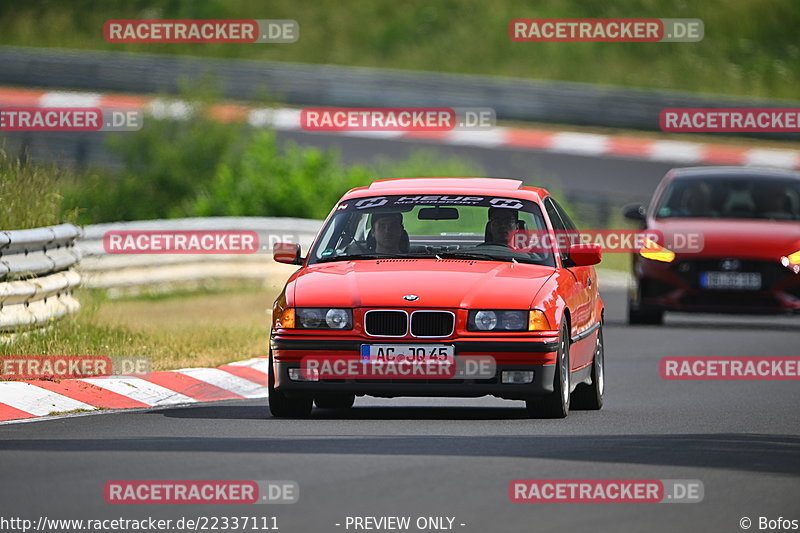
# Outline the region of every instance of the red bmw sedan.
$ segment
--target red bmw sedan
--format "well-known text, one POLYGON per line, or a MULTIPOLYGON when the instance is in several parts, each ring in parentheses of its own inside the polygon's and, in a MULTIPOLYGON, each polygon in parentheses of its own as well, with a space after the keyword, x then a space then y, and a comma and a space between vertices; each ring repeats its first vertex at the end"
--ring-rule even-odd
POLYGON ((603 308, 594 267, 601 259, 597 245, 576 244, 565 251, 553 250, 523 251, 510 247, 509 236, 516 230, 565 231, 576 229, 567 214, 545 189, 524 186, 519 180, 484 178, 414 178, 381 180, 348 192, 333 208, 305 258, 297 244, 276 244, 275 261, 301 266, 289 279, 274 305, 270 347, 269 407, 275 417, 308 417, 314 403, 320 408, 351 408, 356 396, 397 397, 401 396, 496 397, 525 401, 530 415, 538 417, 565 417, 570 408, 598 409, 602 407, 604 384, 603 308))
POLYGON ((634 255, 633 268, 635 282, 629 296, 629 323, 634 324, 661 324, 665 311, 753 313, 800 313, 800 172, 739 167, 675 168, 665 176, 655 192, 649 207, 631 205, 624 211, 627 217, 644 222, 645 228, 668 235, 695 234, 701 236, 701 246, 696 250, 677 251, 664 247, 646 250, 634 255))

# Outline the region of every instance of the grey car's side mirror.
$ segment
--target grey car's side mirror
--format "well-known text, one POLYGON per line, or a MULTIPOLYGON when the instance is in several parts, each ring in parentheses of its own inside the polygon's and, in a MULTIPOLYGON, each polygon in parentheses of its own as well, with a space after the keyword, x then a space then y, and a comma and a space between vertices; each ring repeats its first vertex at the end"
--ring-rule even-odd
POLYGON ((644 205, 638 204, 631 204, 623 207, 623 216, 629 219, 640 221, 644 221, 646 218, 646 209, 644 205))

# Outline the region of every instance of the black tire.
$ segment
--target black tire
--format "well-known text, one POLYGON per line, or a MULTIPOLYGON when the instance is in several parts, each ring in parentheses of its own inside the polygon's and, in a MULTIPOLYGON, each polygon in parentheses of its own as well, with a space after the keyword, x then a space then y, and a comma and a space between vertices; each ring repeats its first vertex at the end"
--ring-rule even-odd
POLYGON ((662 325, 664 321, 664 311, 660 310, 645 310, 635 309, 629 302, 628 311, 628 321, 630 325, 662 325))
POLYGON ((355 398, 355 394, 339 394, 334 393, 330 394, 322 394, 315 397, 314 402, 318 408, 331 409, 346 409, 351 408, 354 404, 355 398))
POLYGON ((280 418, 305 418, 309 416, 312 410, 314 400, 310 397, 289 398, 284 394, 274 388, 274 377, 273 370, 274 368, 272 355, 270 352, 269 360, 268 390, 269 408, 273 417, 280 418))
POLYGON ((553 392, 545 397, 526 399, 526 408, 530 417, 554 419, 559 418, 565 418, 568 414, 570 406, 570 371, 569 352, 570 340, 569 331, 565 322, 561 328, 557 361, 553 387, 553 392))
POLYGON ((598 410, 602 408, 603 402, 605 375, 604 348, 603 330, 601 323, 597 337, 596 349, 593 360, 591 375, 592 384, 588 385, 584 384, 578 385, 572 395, 570 408, 574 410, 598 410))

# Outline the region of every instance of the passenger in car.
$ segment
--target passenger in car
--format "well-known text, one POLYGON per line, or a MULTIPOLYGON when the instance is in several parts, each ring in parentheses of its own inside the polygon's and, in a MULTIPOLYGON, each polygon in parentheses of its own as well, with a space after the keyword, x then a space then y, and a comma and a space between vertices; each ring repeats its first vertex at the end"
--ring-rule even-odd
POLYGON ((519 223, 518 212, 514 209, 491 207, 488 211, 489 220, 486 225, 485 240, 484 245, 497 245, 510 246, 510 241, 513 231, 519 228, 519 223))
POLYGON ((755 190, 753 196, 755 201, 756 209, 756 213, 759 218, 763 218, 781 220, 791 220, 793 217, 790 198, 783 189, 779 187, 770 186, 755 190))

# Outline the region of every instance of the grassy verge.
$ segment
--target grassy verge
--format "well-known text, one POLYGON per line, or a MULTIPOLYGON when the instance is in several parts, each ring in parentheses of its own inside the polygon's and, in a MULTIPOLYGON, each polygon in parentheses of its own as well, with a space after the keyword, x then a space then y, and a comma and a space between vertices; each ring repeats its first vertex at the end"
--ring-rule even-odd
POLYGON ((496 0, 490 3, 479 0, 408 0, 400 4, 389 0, 324 2, 316 0, 276 0, 257 6, 246 0, 136 2, 79 0, 63 4, 47 0, 30 0, 24 3, 8 2, 0 6, 0 44, 125 51, 379 67, 522 77, 726 94, 796 99, 800 76, 800 48, 795 37, 800 18, 796 0, 687 0, 680 2, 665 0, 619 0, 609 4, 576 0, 496 0), (508 22, 515 18, 578 18, 583 17, 629 18, 702 18, 706 37, 699 43, 514 43, 507 34, 508 22), (295 19, 300 25, 300 39, 292 44, 116 44, 105 42, 101 28, 108 19, 157 19, 295 19))
POLYGON ((204 292, 152 299, 144 297, 122 300, 108 300, 101 293, 82 290, 76 296, 82 304, 82 312, 57 322, 47 330, 18 337, 14 343, 0 344, 0 355, 83 355, 138 356, 150 358, 154 369, 161 370, 189 367, 212 367, 237 360, 266 355, 271 305, 276 295, 274 289, 266 289, 256 285, 242 285, 237 289, 230 289, 225 292, 204 292))
POLYGON ((631 260, 630 253, 604 253, 600 264, 596 268, 600 269, 617 271, 622 272, 631 272, 631 260))
POLYGON ((66 173, 53 165, 36 165, 10 157, 0 147, 0 230, 26 229, 67 222, 74 222, 78 211, 72 210, 65 212, 63 208, 63 199, 60 192, 66 173))

